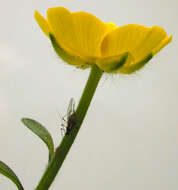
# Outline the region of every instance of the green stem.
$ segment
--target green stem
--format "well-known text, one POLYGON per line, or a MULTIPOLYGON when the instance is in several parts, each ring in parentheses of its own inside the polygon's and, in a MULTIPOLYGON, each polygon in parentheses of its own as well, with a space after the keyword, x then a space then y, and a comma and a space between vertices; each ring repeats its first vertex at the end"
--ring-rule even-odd
POLYGON ((75 129, 71 131, 70 135, 65 135, 62 141, 58 147, 57 148, 54 156, 43 175, 36 189, 37 190, 48 190, 48 189, 52 183, 55 178, 65 159, 77 135, 80 129, 82 123, 89 107, 89 106, 94 94, 100 80, 103 72, 95 65, 91 68, 91 71, 86 85, 79 103, 76 112, 76 117, 77 123, 76 121, 75 129))

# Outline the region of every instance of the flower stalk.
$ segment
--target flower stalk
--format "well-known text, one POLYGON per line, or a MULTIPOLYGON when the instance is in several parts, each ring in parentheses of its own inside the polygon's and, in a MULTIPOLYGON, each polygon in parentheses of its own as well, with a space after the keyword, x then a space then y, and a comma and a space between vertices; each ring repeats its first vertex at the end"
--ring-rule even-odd
POLYGON ((56 150, 54 156, 49 164, 40 181, 36 189, 37 190, 47 190, 50 186, 54 180, 64 161, 76 137, 80 129, 82 123, 84 119, 92 99, 99 82, 103 73, 103 71, 99 69, 96 65, 91 66, 91 71, 89 77, 82 95, 77 108, 76 111, 76 123, 75 127, 71 132, 69 135, 65 135, 62 141, 56 150))

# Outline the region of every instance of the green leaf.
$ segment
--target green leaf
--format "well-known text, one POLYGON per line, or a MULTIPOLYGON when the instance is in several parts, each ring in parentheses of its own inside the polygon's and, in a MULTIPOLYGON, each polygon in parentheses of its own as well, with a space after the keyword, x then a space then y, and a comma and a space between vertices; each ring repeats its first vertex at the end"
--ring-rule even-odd
POLYGON ((1 161, 0 162, 0 173, 8 178, 13 182, 14 182, 14 183, 18 188, 20 190, 24 190, 24 189, 20 181, 16 175, 6 164, 1 161))
POLYGON ((27 128, 28 128, 40 138, 41 138, 42 141, 47 145, 49 152, 49 163, 52 158, 54 153, 54 145, 53 140, 50 134, 46 128, 36 121, 32 119, 24 118, 23 117, 22 121, 27 128))

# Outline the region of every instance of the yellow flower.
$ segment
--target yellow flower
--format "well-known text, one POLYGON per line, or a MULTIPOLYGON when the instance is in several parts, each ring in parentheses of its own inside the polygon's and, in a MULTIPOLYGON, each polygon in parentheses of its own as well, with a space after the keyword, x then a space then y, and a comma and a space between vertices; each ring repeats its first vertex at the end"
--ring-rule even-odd
POLYGON ((124 26, 118 27, 113 23, 104 23, 91 14, 83 12, 76 12, 72 13, 63 7, 57 7, 53 8, 49 8, 47 12, 47 20, 43 17, 35 10, 35 18, 42 30, 50 39, 55 50, 60 57, 66 62, 81 68, 87 68, 94 64, 96 64, 102 70, 109 73, 119 73, 130 74, 140 69, 158 52, 172 40, 172 36, 169 37, 163 28, 156 26, 151 27, 151 28, 135 24, 129 24, 124 26))

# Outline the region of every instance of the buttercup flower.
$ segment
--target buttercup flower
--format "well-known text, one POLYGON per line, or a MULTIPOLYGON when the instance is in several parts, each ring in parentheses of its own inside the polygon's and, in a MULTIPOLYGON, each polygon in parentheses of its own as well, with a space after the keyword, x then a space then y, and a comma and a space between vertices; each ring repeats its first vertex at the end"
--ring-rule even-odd
POLYGON ((56 7, 54 8, 49 8, 47 12, 47 19, 43 18, 36 10, 35 14, 35 18, 44 33, 49 37, 56 52, 65 62, 80 68, 87 68, 94 64, 96 64, 102 71, 110 73, 119 73, 130 74, 140 69, 158 52, 172 40, 172 36, 168 36, 164 29, 158 26, 148 27, 135 24, 129 24, 124 26, 118 27, 113 23, 104 23, 93 15, 85 12, 76 12, 72 13, 63 7, 56 7))

